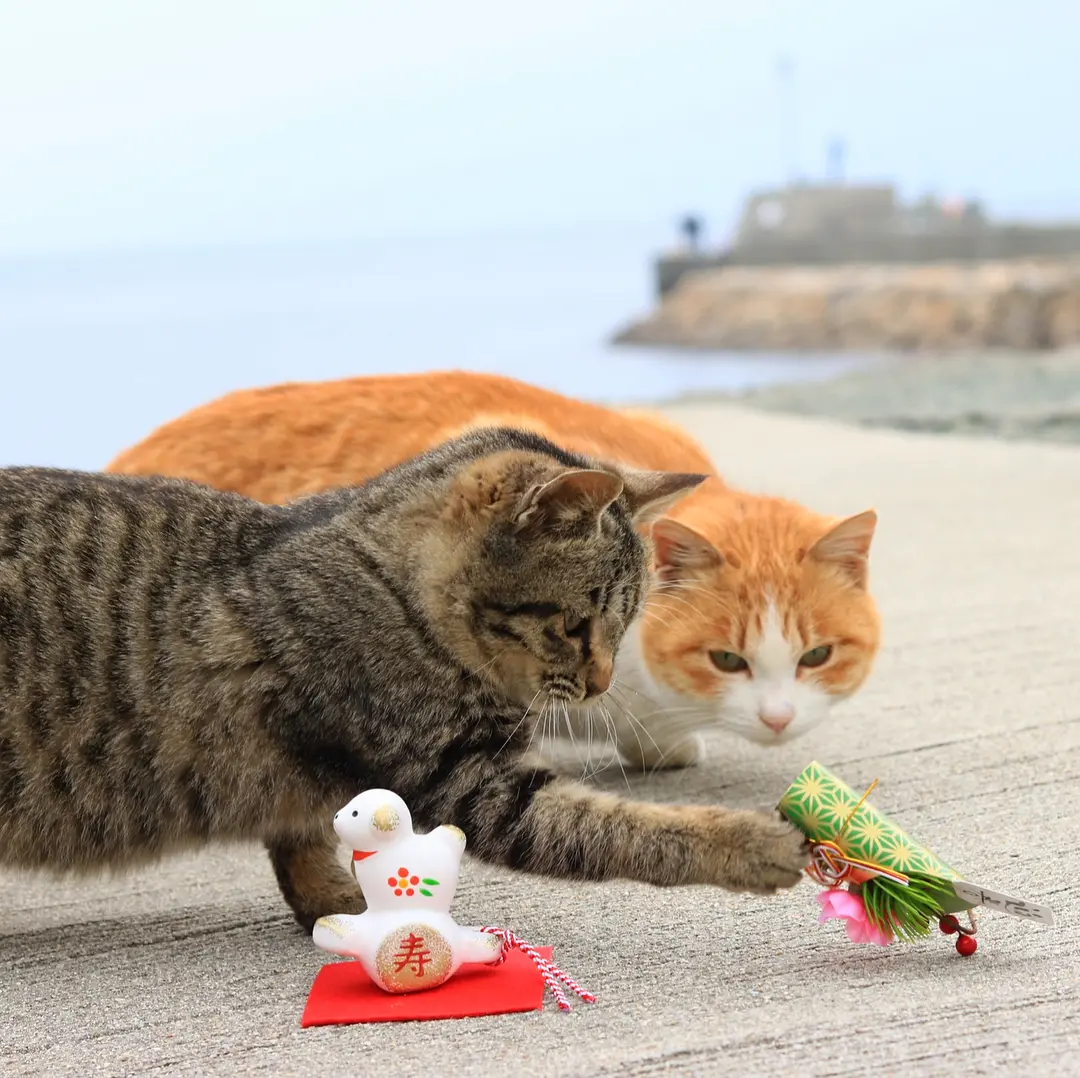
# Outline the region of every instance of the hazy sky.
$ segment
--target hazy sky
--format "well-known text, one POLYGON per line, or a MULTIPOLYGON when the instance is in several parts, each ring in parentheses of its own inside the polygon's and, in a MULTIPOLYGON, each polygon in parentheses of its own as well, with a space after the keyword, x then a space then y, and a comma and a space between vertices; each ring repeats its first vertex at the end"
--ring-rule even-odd
POLYGON ((796 58, 798 161, 805 174, 821 174, 829 137, 846 137, 850 176, 897 179, 906 193, 981 194, 995 212, 1080 215, 1080 6, 1059 0, 911 0, 886 4, 869 0, 740 0, 550 0, 529 4, 486 0, 0 0, 0 254, 29 250, 482 229, 490 231, 672 221, 683 209, 702 209, 717 229, 727 228, 746 188, 784 178, 787 167, 775 57, 785 51, 796 58))

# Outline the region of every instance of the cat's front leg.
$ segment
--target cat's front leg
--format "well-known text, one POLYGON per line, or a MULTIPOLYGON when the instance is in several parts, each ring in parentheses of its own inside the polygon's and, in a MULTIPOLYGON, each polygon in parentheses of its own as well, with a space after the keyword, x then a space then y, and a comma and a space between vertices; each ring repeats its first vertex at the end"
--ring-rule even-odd
POLYGON ((536 780, 520 774, 507 786, 514 790, 513 797, 483 799, 490 808, 487 820, 469 821, 479 841, 470 841, 470 850, 482 858, 544 875, 595 880, 625 878, 656 885, 709 884, 732 890, 766 894, 797 884, 810 857, 806 837, 776 814, 727 809, 717 806, 661 805, 625 800, 549 777, 537 789, 536 780), (529 805, 514 819, 509 817, 513 805, 522 806, 521 789, 531 785, 529 805), (499 821, 500 809, 508 815, 499 821))
POLYGON ((310 932, 319 918, 333 914, 359 914, 365 910, 363 895, 356 881, 337 859, 338 840, 332 829, 328 827, 301 836, 293 835, 268 839, 266 845, 281 892, 299 924, 310 932))

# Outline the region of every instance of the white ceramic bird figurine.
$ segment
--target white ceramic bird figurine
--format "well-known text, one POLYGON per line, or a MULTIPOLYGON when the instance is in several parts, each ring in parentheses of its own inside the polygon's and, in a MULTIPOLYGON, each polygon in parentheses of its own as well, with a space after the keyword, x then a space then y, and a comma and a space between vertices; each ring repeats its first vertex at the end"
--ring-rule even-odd
POLYGON ((414 834, 409 809, 401 798, 389 790, 371 789, 359 794, 334 816, 334 827, 339 837, 353 849, 353 871, 366 899, 367 909, 359 915, 335 914, 318 919, 313 929, 313 942, 325 951, 357 959, 376 985, 393 994, 435 988, 449 979, 464 962, 495 963, 503 956, 503 941, 498 935, 458 925, 450 914, 466 839, 461 829, 445 824, 426 834, 414 834))

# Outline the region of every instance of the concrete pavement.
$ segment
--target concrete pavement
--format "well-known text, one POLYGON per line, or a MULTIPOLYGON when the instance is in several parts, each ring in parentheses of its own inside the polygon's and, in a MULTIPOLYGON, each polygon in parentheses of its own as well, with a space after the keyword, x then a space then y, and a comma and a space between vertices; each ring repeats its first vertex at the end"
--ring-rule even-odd
MULTIPOLYGON (((800 498, 823 512, 850 513, 874 506, 881 516, 871 575, 884 615, 885 644, 876 672, 863 692, 808 738, 773 751, 716 737, 708 764, 689 773, 630 780, 638 797, 771 805, 806 762, 816 757, 857 788, 879 779, 874 803, 972 880, 1053 905, 1059 922, 1052 930, 988 912, 981 920, 978 956, 961 960, 946 938, 882 949, 850 945, 838 924, 819 927, 812 883, 770 900, 696 888, 662 892, 630 884, 572 886, 466 866, 454 913, 462 923, 504 923, 531 941, 556 945, 556 961, 601 997, 593 1007, 468 1021, 299 1029, 309 983, 324 958, 290 921, 261 850, 219 848, 116 880, 58 881, 0 873, 0 1073, 7 1078, 44 1075, 493 1075, 536 1076, 771 1075, 1080 1075, 1080 933, 1076 922, 1080 849, 1074 798, 1080 788, 1080 449, 873 431, 710 404, 673 406, 669 412, 703 438, 733 482, 800 498)), ((603 781, 625 790, 617 771, 603 781)))

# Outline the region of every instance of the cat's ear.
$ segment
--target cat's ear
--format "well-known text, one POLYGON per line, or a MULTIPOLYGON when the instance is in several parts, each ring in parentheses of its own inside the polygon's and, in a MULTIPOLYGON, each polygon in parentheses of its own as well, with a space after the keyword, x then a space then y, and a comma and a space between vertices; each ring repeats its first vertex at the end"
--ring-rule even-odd
POLYGON ((698 532, 675 520, 665 517, 653 523, 652 532, 657 576, 663 583, 671 583, 706 570, 719 568, 723 562, 722 556, 712 543, 698 532))
POLYGON ((639 525, 648 524, 656 520, 706 479, 705 475, 619 468, 624 485, 624 498, 630 510, 634 523, 639 525))
POLYGON ((599 527, 600 514, 623 492, 623 479, 609 472, 597 470, 574 470, 565 472, 548 482, 530 489, 515 509, 513 521, 515 530, 519 532, 539 530, 545 528, 576 529, 580 528, 595 529, 599 527))
POLYGON ((809 556, 818 562, 839 565, 859 587, 865 587, 867 582, 869 553, 877 522, 876 511, 870 510, 842 520, 823 536, 810 548, 809 556))

